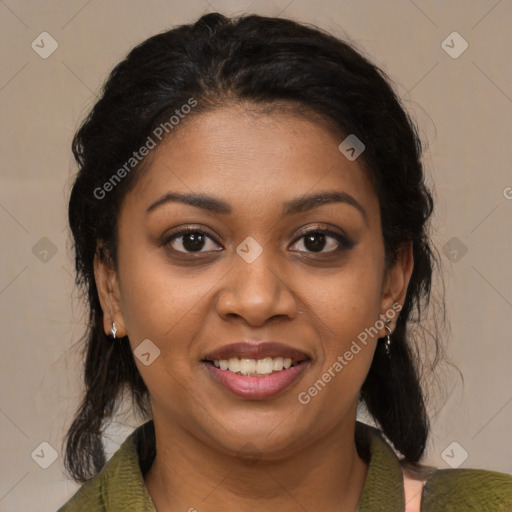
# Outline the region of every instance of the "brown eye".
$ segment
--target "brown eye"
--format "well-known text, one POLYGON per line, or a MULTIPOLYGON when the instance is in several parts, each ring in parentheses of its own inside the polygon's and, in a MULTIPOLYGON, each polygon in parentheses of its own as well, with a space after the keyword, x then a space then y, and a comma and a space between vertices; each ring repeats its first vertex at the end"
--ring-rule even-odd
POLYGON ((204 232, 197 229, 192 229, 188 228, 175 233, 166 239, 165 244, 172 247, 172 249, 178 252, 184 253, 207 252, 213 250, 217 250, 218 244, 208 235, 204 232))
POLYGON ((304 247, 305 251, 299 250, 299 252, 324 253, 329 253, 352 248, 354 243, 338 233, 333 232, 329 230, 315 229, 302 234, 293 245, 299 244, 299 247, 304 247))

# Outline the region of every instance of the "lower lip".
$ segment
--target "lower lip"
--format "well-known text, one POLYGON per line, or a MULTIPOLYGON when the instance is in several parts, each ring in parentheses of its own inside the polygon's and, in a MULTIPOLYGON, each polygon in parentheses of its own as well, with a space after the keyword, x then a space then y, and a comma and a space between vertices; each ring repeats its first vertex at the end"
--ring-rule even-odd
POLYGON ((203 363, 206 367, 210 375, 221 385, 234 394, 243 398, 255 400, 260 400, 272 397, 278 394, 288 388, 297 381, 308 365, 308 361, 303 361, 297 365, 266 376, 257 377, 240 375, 227 370, 222 370, 209 363, 203 363))

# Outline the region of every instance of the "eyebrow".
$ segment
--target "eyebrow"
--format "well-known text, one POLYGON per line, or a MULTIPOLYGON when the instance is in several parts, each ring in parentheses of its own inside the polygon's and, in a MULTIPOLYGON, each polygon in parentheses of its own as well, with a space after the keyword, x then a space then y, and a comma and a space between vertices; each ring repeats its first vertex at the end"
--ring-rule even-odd
MULTIPOLYGON (((283 209, 283 216, 289 216, 304 212, 329 203, 343 203, 348 204, 356 208, 362 215, 366 224, 368 225, 368 214, 362 205, 352 196, 346 192, 338 191, 326 191, 313 194, 300 196, 285 203, 283 209)), ((173 202, 177 202, 203 209, 216 214, 228 214, 232 213, 232 209, 230 205, 217 198, 202 194, 186 194, 169 192, 154 202, 147 208, 146 213, 150 213, 162 205, 173 202)))

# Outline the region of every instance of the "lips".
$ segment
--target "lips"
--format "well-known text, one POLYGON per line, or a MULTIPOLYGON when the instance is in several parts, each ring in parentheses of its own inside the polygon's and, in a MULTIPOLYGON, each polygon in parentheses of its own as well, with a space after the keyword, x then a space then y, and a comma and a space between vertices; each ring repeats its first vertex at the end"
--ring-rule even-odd
POLYGON ((208 353, 202 361, 205 368, 214 381, 232 394, 245 399, 260 400, 271 398, 282 393, 296 383, 308 366, 310 358, 306 353, 300 350, 278 342, 263 342, 257 343, 241 342, 221 347, 208 353), (291 366, 284 367, 280 364, 280 370, 264 375, 249 375, 231 371, 227 369, 219 368, 219 361, 233 361, 234 359, 243 361, 252 360, 268 360, 291 361, 291 366))

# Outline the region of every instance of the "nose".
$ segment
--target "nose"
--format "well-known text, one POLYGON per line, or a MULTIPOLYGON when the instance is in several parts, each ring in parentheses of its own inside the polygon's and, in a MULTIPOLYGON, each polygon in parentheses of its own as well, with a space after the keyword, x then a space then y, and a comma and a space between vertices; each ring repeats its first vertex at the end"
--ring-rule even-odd
POLYGON ((225 320, 232 318, 243 318, 250 326, 262 326, 272 318, 277 317, 292 319, 297 315, 297 303, 293 293, 285 282, 284 275, 271 265, 265 255, 266 251, 261 254, 255 261, 249 263, 236 255, 233 267, 228 273, 223 281, 224 285, 217 298, 217 312, 225 320))

